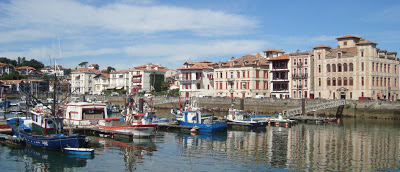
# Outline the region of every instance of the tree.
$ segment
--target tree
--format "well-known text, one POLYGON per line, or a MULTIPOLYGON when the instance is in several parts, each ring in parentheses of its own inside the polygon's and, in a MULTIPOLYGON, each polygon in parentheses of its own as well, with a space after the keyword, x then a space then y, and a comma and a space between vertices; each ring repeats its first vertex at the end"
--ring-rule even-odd
POLYGON ((169 89, 169 85, 168 82, 162 82, 161 85, 161 91, 167 91, 169 89))
POLYGON ((0 80, 15 80, 24 79, 28 77, 21 75, 16 71, 10 71, 9 75, 8 73, 4 73, 0 76, 0 80))
POLYGON ((113 71, 116 71, 116 69, 110 66, 107 67, 107 72, 105 73, 109 73, 108 74, 113 71))
POLYGON ((150 74, 150 86, 154 87, 155 90, 153 91, 160 92, 161 90, 161 86, 163 81, 164 83, 164 75, 160 74, 150 74))
POLYGON ((22 60, 22 62, 16 66, 29 66, 34 68, 38 70, 39 69, 43 68, 44 66, 44 64, 34 59, 32 59, 28 61, 24 60, 22 60))
POLYGON ((78 64, 80 67, 86 66, 84 67, 87 67, 88 62, 85 61, 78 64))

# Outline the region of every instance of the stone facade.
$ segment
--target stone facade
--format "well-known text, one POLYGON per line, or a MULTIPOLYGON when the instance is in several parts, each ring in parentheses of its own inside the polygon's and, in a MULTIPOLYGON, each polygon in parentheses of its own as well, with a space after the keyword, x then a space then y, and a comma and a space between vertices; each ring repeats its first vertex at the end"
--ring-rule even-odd
POLYGON ((314 91, 315 97, 334 99, 351 99, 356 100, 360 97, 384 98, 394 100, 399 98, 399 62, 396 52, 389 52, 376 48, 376 43, 367 40, 363 38, 351 35, 338 37, 338 46, 335 50, 326 45, 322 45, 314 47, 314 91))
POLYGON ((243 98, 250 97, 254 98, 258 95, 266 97, 270 96, 269 92, 269 88, 268 75, 269 65, 266 59, 257 54, 256 56, 252 55, 246 55, 242 57, 237 59, 231 58, 230 61, 220 63, 215 66, 214 73, 214 97, 234 97, 243 98))

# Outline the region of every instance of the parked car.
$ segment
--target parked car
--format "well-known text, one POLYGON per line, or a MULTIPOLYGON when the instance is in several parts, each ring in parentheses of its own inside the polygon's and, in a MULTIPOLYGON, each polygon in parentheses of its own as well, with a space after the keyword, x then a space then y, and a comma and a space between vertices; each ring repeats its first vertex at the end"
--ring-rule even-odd
POLYGON ((112 91, 111 96, 119 96, 119 93, 115 92, 113 92, 112 91))
POLYGON ((267 98, 263 95, 256 95, 255 98, 262 99, 264 99, 267 98))
POLYGON ((150 94, 144 94, 144 98, 145 97, 149 98, 153 96, 150 94))

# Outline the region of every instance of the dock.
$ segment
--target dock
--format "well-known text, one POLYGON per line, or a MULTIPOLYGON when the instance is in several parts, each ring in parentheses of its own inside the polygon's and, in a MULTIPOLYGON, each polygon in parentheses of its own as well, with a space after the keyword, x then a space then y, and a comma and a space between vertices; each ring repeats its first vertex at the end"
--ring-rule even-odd
POLYGON ((299 122, 313 124, 319 124, 335 122, 339 119, 335 118, 326 118, 322 117, 306 116, 294 116, 296 117, 292 117, 289 119, 295 120, 299 122))

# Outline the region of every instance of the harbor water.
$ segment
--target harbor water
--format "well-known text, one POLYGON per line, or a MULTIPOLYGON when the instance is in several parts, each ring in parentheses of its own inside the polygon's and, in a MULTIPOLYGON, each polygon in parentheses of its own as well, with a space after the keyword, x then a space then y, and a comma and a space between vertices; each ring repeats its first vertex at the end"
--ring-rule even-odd
POLYGON ((340 124, 315 125, 311 124, 299 124, 288 128, 272 126, 260 131, 234 130, 229 130, 225 133, 221 133, 209 135, 195 135, 163 131, 157 131, 157 135, 151 139, 136 139, 132 140, 104 138, 90 136, 92 146, 95 150, 95 157, 75 157, 56 151, 52 151, 29 147, 0 144, 0 161, 1 171, 131 171, 135 170, 144 171, 272 171, 394 171, 400 170, 400 128, 399 121, 368 119, 343 119, 340 124))

